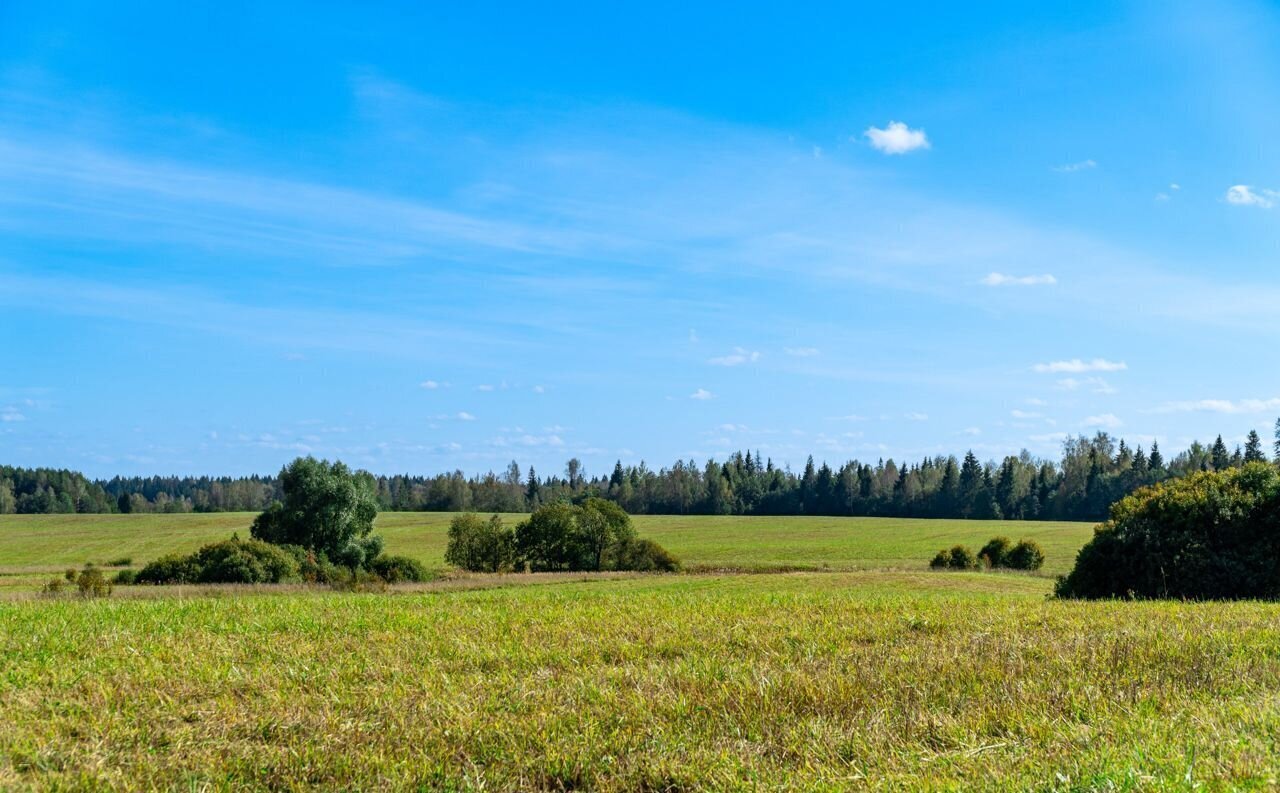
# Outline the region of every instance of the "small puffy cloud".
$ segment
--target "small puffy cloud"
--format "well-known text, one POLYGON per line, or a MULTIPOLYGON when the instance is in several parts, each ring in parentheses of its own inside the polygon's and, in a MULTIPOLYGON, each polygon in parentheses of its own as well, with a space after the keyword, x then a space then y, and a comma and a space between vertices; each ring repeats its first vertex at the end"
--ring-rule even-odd
POLYGON ((1235 185, 1228 189, 1225 198, 1228 204, 1243 206, 1253 206, 1265 209, 1273 208, 1277 199, 1280 199, 1280 192, 1271 189, 1257 188, 1247 185, 1235 185))
POLYGON ((1082 378, 1064 378, 1057 381, 1058 386, 1066 390, 1073 390, 1088 389, 1097 394, 1113 394, 1117 390, 1102 378, 1094 376, 1082 378))
POLYGON ((541 394, 545 393, 545 387, 541 385, 536 385, 531 388, 534 393, 541 394))
POLYGON ((495 390, 495 386, 491 384, 483 384, 476 386, 476 391, 487 392, 491 392, 495 390))
POLYGON ((1068 437, 1067 433, 1059 432, 1039 434, 1029 436, 1029 440, 1035 443, 1053 443, 1060 442, 1068 437))
POLYGON ((1027 420, 1042 418, 1042 414, 1037 412, 1020 410, 1021 409, 1013 409, 1011 412, 1012 417, 1016 419, 1027 420))
POLYGON ((1046 363, 1037 364, 1033 367, 1034 371, 1042 373, 1067 373, 1074 374, 1092 372, 1113 372, 1127 370, 1127 364, 1123 362, 1115 362, 1101 358, 1097 358, 1087 361, 1078 359, 1054 361, 1046 363))
POLYGON ((0 422, 7 423, 13 423, 25 421, 27 417, 15 407, 11 406, 0 408, 0 422))
POLYGON ((698 388, 688 397, 695 400, 703 401, 712 399, 714 395, 706 389, 698 388))
POLYGON ((1114 429, 1122 426, 1123 423, 1116 415, 1109 413, 1086 417, 1081 423, 1081 426, 1089 428, 1114 429))
POLYGON ((1057 285, 1057 279, 1051 274, 1046 274, 1019 276, 1010 275, 996 272, 992 272, 983 278, 980 283, 987 286, 997 287, 1002 286, 1022 286, 1057 285))
POLYGON ((730 367, 757 361, 761 354, 757 351, 749 351, 741 347, 735 347, 730 354, 709 359, 708 363, 712 365, 730 367))
POLYGON ((892 121, 884 128, 869 127, 862 135, 869 140, 872 147, 886 154, 899 155, 920 149, 930 149, 931 145, 923 129, 911 129, 904 122, 892 121))
POLYGON ((927 421, 929 418, 928 414, 921 412, 909 412, 903 415, 905 419, 913 421, 927 421))
POLYGON ((1092 158, 1077 162, 1056 166, 1052 170, 1061 173, 1072 173, 1087 170, 1091 170, 1097 167, 1097 163, 1092 158))
POLYGON ((804 358, 813 357, 819 355, 819 349, 812 347, 787 347, 783 349, 788 356, 804 358))
POLYGON ((442 385, 438 381, 432 380, 426 380, 421 383, 420 386, 422 389, 429 390, 435 390, 439 389, 442 385))
POLYGON ((461 411, 456 414, 456 418, 461 421, 475 421, 475 416, 465 411, 461 411))
POLYGON ((962 433, 963 434, 971 436, 976 436, 981 434, 981 429, 977 427, 968 427, 963 430, 962 433))
POLYGON ((1268 399, 1249 399, 1237 400, 1207 399, 1187 401, 1167 402, 1155 408, 1152 412, 1163 413, 1192 412, 1211 412, 1227 414, 1255 414, 1280 410, 1280 398, 1270 398, 1268 399))

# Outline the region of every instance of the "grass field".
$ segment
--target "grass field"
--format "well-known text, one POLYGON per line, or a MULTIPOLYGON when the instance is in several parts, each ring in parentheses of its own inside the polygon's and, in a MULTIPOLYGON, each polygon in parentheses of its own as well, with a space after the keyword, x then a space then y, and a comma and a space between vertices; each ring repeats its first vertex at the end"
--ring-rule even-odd
POLYGON ((1272 788, 1280 770, 1280 606, 1259 605, 1046 602, 1044 579, 1011 575, 884 572, 718 576, 669 576, 460 592, 381 594, 310 593, 218 598, 0 603, 0 787, 87 789, 584 789, 617 790, 765 789, 1039 789, 1094 790, 1272 788))
MULTIPOLYGON (((640 535, 657 540, 695 569, 733 568, 742 570, 817 569, 849 570, 895 568, 922 569, 938 549, 960 542, 977 549, 994 534, 1035 538, 1046 552, 1045 573, 1056 574, 1068 570, 1079 547, 1091 537, 1092 525, 1077 523, 795 517, 636 516, 633 520, 640 535)), ((166 515, 98 515, 0 516, 0 574, 55 572, 67 566, 130 557, 137 566, 168 552, 189 551, 237 532, 246 538, 254 515, 246 513, 166 515)), ((442 568, 449 513, 382 513, 375 529, 386 538, 388 552, 413 556, 434 568, 442 568)))
MULTIPOLYGON (((1048 573, 1064 571, 1092 529, 1084 524, 798 518, 638 517, 638 527, 702 571, 812 569, 767 575, 714 572, 665 576, 481 576, 375 593, 339 593, 320 588, 124 588, 108 600, 37 599, 33 586, 63 567, 131 555, 135 563, 247 530, 251 515, 0 517, 0 568, 11 585, 0 609, 0 789, 660 790, 735 789, 1169 790, 1271 789, 1280 784, 1280 604, 1088 603, 1049 600, 1049 575, 927 572, 932 552, 958 541, 975 547, 995 533, 1035 538, 1046 548, 1048 573)), ((377 523, 390 549, 441 567, 447 514, 384 514, 377 523)))

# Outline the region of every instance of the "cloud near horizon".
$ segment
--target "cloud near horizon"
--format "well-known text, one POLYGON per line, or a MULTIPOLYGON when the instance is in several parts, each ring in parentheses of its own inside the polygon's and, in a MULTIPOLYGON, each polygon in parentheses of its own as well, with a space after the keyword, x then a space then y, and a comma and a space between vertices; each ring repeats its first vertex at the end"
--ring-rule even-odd
POLYGON ((1122 371, 1128 368, 1126 362, 1115 362, 1098 357, 1088 361, 1076 358, 1076 359, 1054 361, 1034 365, 1033 370, 1040 373, 1068 373, 1073 374, 1091 372, 1111 372, 1122 371))

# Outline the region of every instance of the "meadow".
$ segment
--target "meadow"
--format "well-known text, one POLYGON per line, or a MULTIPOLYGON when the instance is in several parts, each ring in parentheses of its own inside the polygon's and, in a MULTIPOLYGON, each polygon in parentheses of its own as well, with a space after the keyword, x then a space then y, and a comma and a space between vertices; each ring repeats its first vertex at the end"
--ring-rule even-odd
MULTIPOLYGON (((1073 522, 980 521, 792 516, 777 517, 667 516, 633 516, 637 532, 666 546, 693 570, 731 569, 736 571, 900 569, 923 569, 938 549, 961 542, 976 549, 995 534, 1036 539, 1046 552, 1045 573, 1055 575, 1069 570, 1076 552, 1091 536, 1092 524, 1073 522)), ((247 539, 253 513, 211 513, 205 514, 87 515, 0 515, 0 581, 5 575, 56 572, 66 567, 129 558, 137 566, 166 553, 193 551, 206 543, 225 539, 236 533, 247 539)), ((386 539, 387 552, 415 557, 432 569, 443 569, 447 527, 453 513, 390 512, 379 514, 374 529, 386 539)), ((506 521, 517 522, 523 515, 505 515, 506 521)))
MULTIPOLYGON (((1088 525, 855 519, 639 518, 639 531, 669 546, 700 572, 675 575, 474 576, 374 593, 337 592, 321 588, 126 588, 106 600, 46 599, 12 587, 0 605, 0 789, 660 790, 739 789, 1168 790, 1274 788, 1280 776, 1280 607, 1271 604, 1075 602, 1050 600, 1051 575, 929 572, 926 561, 942 544, 980 544, 994 533, 1035 538, 1046 548, 1048 573, 1062 571, 1091 532, 1088 525)), ((16 582, 68 565, 132 554, 136 563, 247 529, 248 515, 21 517, 0 519, 0 564, 16 582)), ((447 515, 383 514, 377 523, 391 550, 440 566, 447 515)))

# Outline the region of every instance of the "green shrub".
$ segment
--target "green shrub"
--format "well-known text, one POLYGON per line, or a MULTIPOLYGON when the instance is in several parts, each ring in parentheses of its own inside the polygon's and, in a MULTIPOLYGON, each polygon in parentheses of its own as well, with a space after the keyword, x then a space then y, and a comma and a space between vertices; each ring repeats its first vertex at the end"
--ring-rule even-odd
POLYGON ((676 557, 655 541, 648 539, 633 539, 624 545, 617 555, 616 569, 645 572, 677 572, 680 568, 680 562, 676 557))
POLYGON ((949 563, 950 568, 956 570, 969 570, 974 569, 978 566, 978 562, 977 558, 970 549, 960 545, 955 545, 949 551, 950 558, 949 563))
POLYGON ((445 561, 468 571, 481 572, 504 572, 512 569, 516 562, 514 533, 504 526, 501 516, 493 515, 487 521, 474 513, 464 513, 453 517, 448 532, 448 544, 445 555, 445 561))
POLYGON ((946 569, 951 567, 951 552, 948 548, 939 551, 931 561, 930 564, 931 569, 946 569))
POLYGON ((370 571, 380 577, 389 584, 406 583, 418 583, 430 580, 431 576, 426 567, 416 560, 405 556, 391 556, 383 555, 373 560, 369 567, 370 571))
POLYGON ((1013 569, 1031 571, 1040 569, 1043 565, 1045 558, 1043 551, 1035 541, 1025 539, 1018 542, 1005 556, 1004 566, 1013 569))
POLYGON ((137 574, 135 578, 136 583, 145 584, 180 584, 195 583, 199 572, 195 565, 194 555, 170 554, 152 561, 143 567, 137 574))
POLYGON ((131 585, 136 583, 137 573, 130 569, 125 569, 117 572, 111 581, 115 585, 131 585))
POLYGON ((1280 595, 1280 473, 1266 463, 1250 463, 1238 468, 1198 473, 1137 491, 1112 506, 1109 520, 1095 529, 1094 538, 1079 551, 1073 571, 1058 582, 1057 594, 1062 597, 1095 598, 1121 597, 1203 599, 1277 599, 1280 595))
POLYGON ((66 579, 54 578, 41 587, 40 594, 46 597, 57 597, 61 595, 67 584, 66 579))
POLYGON ((104 566, 111 567, 129 567, 133 561, 131 557, 122 557, 105 562, 104 566))
POLYGON ((79 572, 74 568, 69 568, 64 572, 64 576, 67 581, 74 583, 78 576, 79 572))
POLYGON ((1007 566, 1007 557, 1013 544, 1009 538, 1002 536, 997 536, 988 541, 978 553, 979 560, 989 567, 995 568, 1007 566))
POLYGON ((88 566, 77 576, 76 584, 81 597, 89 598, 108 597, 113 589, 100 570, 92 566, 88 566))
POLYGON ((172 555, 163 557, 145 566, 136 576, 137 583, 161 584, 182 583, 238 583, 247 584, 280 583, 300 579, 300 566, 295 556, 286 548, 255 540, 244 541, 234 538, 227 541, 206 545, 190 556, 172 555))

